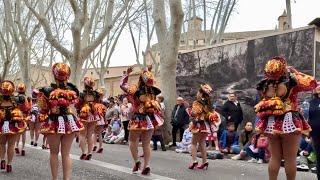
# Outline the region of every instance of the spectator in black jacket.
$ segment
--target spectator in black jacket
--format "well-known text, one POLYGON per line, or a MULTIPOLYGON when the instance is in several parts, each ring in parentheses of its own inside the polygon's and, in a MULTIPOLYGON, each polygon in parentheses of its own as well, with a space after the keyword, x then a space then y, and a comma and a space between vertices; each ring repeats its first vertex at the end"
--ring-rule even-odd
POLYGON ((182 97, 178 97, 177 99, 177 103, 174 108, 172 112, 171 120, 172 128, 172 139, 173 141, 172 145, 169 146, 173 147, 176 146, 176 137, 178 130, 179 132, 180 142, 182 139, 185 128, 189 123, 189 116, 186 110, 186 106, 185 105, 184 100, 182 97))
POLYGON ((243 112, 240 104, 236 97, 235 93, 229 93, 228 99, 224 104, 222 108, 222 115, 226 118, 227 122, 234 122, 235 126, 235 130, 237 130, 239 125, 243 120, 243 112))
POLYGON ((312 129, 312 132, 310 133, 316 154, 317 160, 317 165, 316 170, 317 168, 317 174, 318 180, 320 180, 320 87, 318 84, 318 86, 314 91, 314 97, 309 103, 309 123, 312 129))

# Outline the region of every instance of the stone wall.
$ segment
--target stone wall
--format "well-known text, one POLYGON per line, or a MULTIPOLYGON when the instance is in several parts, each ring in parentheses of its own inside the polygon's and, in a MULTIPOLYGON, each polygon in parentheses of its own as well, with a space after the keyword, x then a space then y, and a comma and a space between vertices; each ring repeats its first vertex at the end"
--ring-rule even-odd
POLYGON ((242 103, 252 107, 255 103, 256 96, 257 98, 255 87, 258 81, 263 78, 263 68, 267 60, 274 56, 283 56, 288 60, 288 64, 295 67, 299 70, 312 75, 313 70, 314 54, 314 46, 315 28, 306 28, 301 30, 288 33, 281 34, 225 45, 180 54, 177 67, 177 85, 178 95, 185 97, 190 103, 194 98, 200 83, 207 83, 213 86, 216 92, 215 101, 219 99, 226 99, 226 95, 228 91, 236 91, 242 103))

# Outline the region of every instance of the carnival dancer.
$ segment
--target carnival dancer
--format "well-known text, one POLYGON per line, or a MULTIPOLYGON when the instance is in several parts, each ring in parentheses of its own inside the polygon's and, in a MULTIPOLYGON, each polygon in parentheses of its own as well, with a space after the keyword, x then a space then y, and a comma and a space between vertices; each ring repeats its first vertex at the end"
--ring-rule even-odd
POLYGON ((132 171, 135 173, 140 169, 141 165, 138 154, 138 146, 140 138, 142 142, 144 163, 143 166, 142 175, 150 175, 150 155, 151 157, 150 142, 154 128, 160 127, 163 123, 163 120, 161 116, 161 109, 159 104, 156 100, 156 96, 161 93, 160 89, 154 86, 154 79, 153 75, 151 71, 152 67, 150 66, 143 70, 139 78, 139 81, 137 85, 129 85, 128 82, 129 76, 133 69, 132 67, 128 68, 126 73, 123 77, 120 83, 120 86, 126 94, 129 101, 132 105, 132 109, 133 115, 129 123, 129 145, 132 157, 135 163, 132 171))
POLYGON ((52 178, 54 180, 56 180, 58 175, 58 155, 61 147, 61 151, 63 174, 63 179, 65 180, 70 179, 71 171, 71 160, 69 155, 72 143, 76 132, 83 130, 83 126, 81 122, 75 117, 73 105, 78 102, 78 98, 79 92, 75 85, 67 82, 69 78, 71 73, 70 68, 67 64, 61 63, 57 63, 52 66, 52 71, 55 81, 51 86, 42 88, 39 90, 38 99, 39 111, 40 109, 39 121, 43 122, 40 129, 40 133, 47 135, 47 140, 49 144, 50 148, 50 162, 52 178))
MULTIPOLYGON (((26 96, 26 88, 25 84, 21 83, 20 82, 17 86, 16 90, 18 94, 16 97, 18 100, 17 107, 22 111, 24 118, 27 123, 29 123, 31 115, 31 111, 32 103, 31 98, 26 96)), ((20 154, 19 144, 20 142, 20 137, 21 139, 22 145, 21 152, 21 156, 25 156, 25 151, 26 135, 26 131, 25 131, 18 135, 17 139, 16 146, 15 150, 16 154, 20 154)))
POLYGON ((84 88, 85 88, 81 94, 80 92, 79 102, 77 106, 79 113, 79 117, 82 122, 83 122, 84 126, 84 130, 80 132, 80 146, 82 153, 80 157, 81 160, 91 160, 94 142, 93 143, 94 139, 93 136, 97 121, 99 117, 103 117, 105 113, 106 109, 104 105, 101 103, 97 103, 98 99, 100 98, 100 94, 97 91, 93 90, 95 83, 93 79, 89 77, 85 77, 84 80, 84 88))
POLYGON ((10 81, 4 80, 6 81, 1 82, 0 87, 0 153, 1 165, 0 169, 6 169, 7 172, 12 172, 12 166, 11 164, 13 159, 16 140, 18 135, 26 130, 27 124, 24 119, 23 112, 18 108, 17 104, 20 104, 24 102, 24 98, 16 98, 13 94, 15 90, 14 84, 10 81), (7 161, 4 159, 7 152, 7 161))
POLYGON ((212 133, 214 129, 211 129, 212 125, 221 121, 219 114, 212 109, 211 96, 213 89, 208 84, 200 85, 200 88, 197 93, 196 98, 192 105, 191 112, 189 113, 193 119, 191 123, 190 129, 193 134, 191 144, 191 151, 192 159, 193 163, 189 165, 189 169, 195 169, 193 168, 203 169, 207 169, 209 165, 207 159, 206 144, 206 140, 208 133, 212 133), (197 149, 198 145, 201 152, 202 160, 202 164, 198 167, 197 154, 197 149))
POLYGON ((276 180, 278 176, 281 160, 284 159, 285 163, 285 171, 288 180, 294 180, 296 176, 296 157, 298 150, 301 133, 309 133, 311 129, 307 122, 304 120, 303 116, 299 113, 297 96, 299 92, 313 90, 317 84, 315 79, 311 76, 301 73, 292 67, 288 66, 285 59, 281 57, 274 57, 266 63, 264 70, 265 78, 258 85, 257 89, 262 96, 261 101, 255 106, 255 110, 259 119, 256 126, 256 130, 261 133, 266 133, 269 137, 269 146, 271 153, 271 157, 268 168, 270 180, 276 180))
POLYGON ((39 136, 40 130, 40 124, 38 119, 39 115, 38 116, 39 110, 37 102, 37 90, 33 90, 32 95, 32 102, 31 115, 29 123, 30 132, 31 144, 32 146, 37 147, 38 143, 39 136))
POLYGON ((94 144, 95 144, 96 144, 97 141, 99 144, 98 150, 96 145, 93 146, 93 151, 97 151, 97 153, 102 153, 103 151, 103 145, 102 147, 103 141, 102 132, 104 131, 108 124, 107 120, 105 119, 106 109, 105 105, 104 105, 102 100, 104 95, 104 90, 102 89, 98 89, 95 91, 99 94, 97 94, 96 103, 100 103, 101 104, 100 106, 104 109, 100 109, 102 110, 102 114, 101 115, 97 114, 96 113, 95 117, 97 121, 97 122, 94 133, 94 137, 96 137, 96 139, 94 139, 94 144))

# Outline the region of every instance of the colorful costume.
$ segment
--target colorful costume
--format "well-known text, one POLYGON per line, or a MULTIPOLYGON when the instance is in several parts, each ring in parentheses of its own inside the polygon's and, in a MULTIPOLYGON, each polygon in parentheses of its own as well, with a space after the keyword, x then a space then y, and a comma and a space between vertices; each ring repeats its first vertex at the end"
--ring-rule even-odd
POLYGON ((279 57, 275 57, 271 60, 267 62, 265 69, 265 74, 266 78, 259 83, 257 89, 262 93, 262 100, 255 106, 255 110, 259 119, 256 126, 256 130, 261 133, 273 134, 294 133, 307 133, 312 130, 301 114, 299 114, 297 97, 298 93, 304 91, 310 91, 315 88, 317 84, 315 79, 311 76, 299 72, 291 67, 287 67, 285 60, 279 57))
POLYGON ((17 90, 18 94, 16 97, 18 101, 17 100, 17 105, 20 110, 22 111, 25 121, 28 122, 31 120, 31 113, 32 103, 31 98, 26 96, 25 91, 26 93, 26 87, 23 83, 19 83, 17 86, 17 90))
MULTIPOLYGON (((211 127, 217 123, 221 122, 219 114, 213 110, 209 110, 208 106, 211 106, 211 104, 207 104, 207 103, 204 99, 202 100, 197 100, 193 102, 190 114, 194 118, 191 125, 191 129, 190 127, 192 133, 214 133, 212 128, 211 127)), ((209 96, 212 92, 213 91, 211 87, 207 84, 203 85, 201 85, 201 91, 209 96)))
POLYGON ((25 131, 27 126, 26 120, 24 116, 22 111, 18 108, 18 104, 21 104, 25 102, 25 98, 18 98, 13 96, 13 93, 15 89, 14 84, 10 81, 3 81, 0 86, 0 135, 9 135, 21 133, 25 131))
POLYGON ((102 126, 105 127, 108 123, 105 118, 105 116, 107 109, 106 107, 102 102, 103 95, 104 93, 102 89, 98 89, 96 90, 97 94, 97 97, 95 103, 96 103, 95 107, 99 107, 99 109, 97 109, 97 113, 96 117, 97 123, 96 125, 98 126, 102 126))
POLYGON ((124 75, 120 83, 121 89, 127 93, 128 102, 132 103, 132 108, 133 116, 129 123, 128 130, 148 130, 156 128, 163 125, 163 121, 160 105, 156 100, 156 96, 161 93, 160 89, 159 89, 153 85, 154 77, 150 70, 146 68, 140 75, 139 85, 129 85, 128 82, 129 75, 127 74, 124 75))
POLYGON ((72 84, 67 82, 70 75, 70 68, 68 65, 61 63, 57 63, 53 65, 52 70, 54 76, 58 84, 51 84, 51 86, 42 88, 39 90, 38 97, 38 104, 40 112, 39 119, 40 122, 43 122, 40 132, 44 134, 70 134, 74 132, 77 132, 83 129, 83 125, 76 117, 72 111, 71 107, 78 102, 78 98, 79 92, 77 88, 72 84))
POLYGON ((95 86, 94 81, 92 78, 86 77, 84 79, 85 90, 81 93, 80 92, 79 102, 77 106, 79 110, 79 117, 82 122, 86 124, 87 123, 96 123, 98 120, 99 124, 102 124, 102 121, 104 121, 104 117, 106 112, 106 107, 100 102, 99 101, 102 94, 95 90, 93 90, 94 84, 95 86))

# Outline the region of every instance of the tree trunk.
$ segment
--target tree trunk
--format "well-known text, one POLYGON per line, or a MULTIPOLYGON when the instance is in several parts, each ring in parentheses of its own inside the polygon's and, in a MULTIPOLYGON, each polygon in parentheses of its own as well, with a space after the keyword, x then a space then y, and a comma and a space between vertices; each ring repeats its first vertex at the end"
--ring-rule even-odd
POLYGON ((83 63, 75 61, 76 60, 69 60, 70 64, 71 72, 70 81, 79 88, 80 86, 81 77, 82 71, 82 65, 83 63))
POLYGON ((99 87, 101 88, 105 88, 105 84, 104 75, 106 72, 102 67, 99 73, 99 87))
POLYGON ((26 94, 31 96, 31 88, 30 71, 30 65, 29 50, 29 46, 30 48, 29 42, 25 42, 23 45, 24 50, 23 59, 23 65, 22 69, 23 69, 22 73, 24 83, 26 87, 26 94))
POLYGON ((161 51, 163 52, 160 52, 161 56, 160 61, 160 84, 162 92, 163 97, 165 97, 166 113, 165 111, 164 136, 165 142, 168 143, 171 139, 172 138, 171 133, 171 129, 172 127, 170 123, 171 119, 171 113, 176 103, 176 79, 177 53, 169 46, 168 46, 161 51))
POLYGON ((171 127, 170 123, 171 119, 171 112, 173 108, 176 103, 176 68, 177 64, 178 50, 180 39, 184 14, 183 15, 181 0, 169 0, 171 18, 169 31, 166 26, 165 9, 163 0, 154 0, 154 9, 153 16, 155 23, 157 37, 160 47, 160 84, 163 97, 164 95, 166 108, 165 114, 164 131, 164 139, 167 144, 171 139, 171 127))

